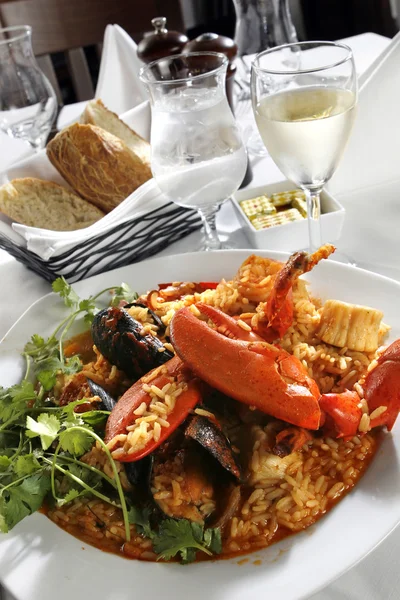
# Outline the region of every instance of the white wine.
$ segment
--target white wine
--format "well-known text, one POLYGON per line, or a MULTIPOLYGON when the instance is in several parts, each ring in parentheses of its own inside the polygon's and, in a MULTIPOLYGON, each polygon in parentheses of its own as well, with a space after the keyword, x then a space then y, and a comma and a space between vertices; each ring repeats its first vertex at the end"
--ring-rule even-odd
POLYGON ((258 127, 266 148, 277 165, 286 176, 297 184, 316 188, 321 187, 330 179, 336 169, 352 128, 355 114, 355 95, 351 91, 326 87, 312 86, 300 89, 290 90, 263 98, 256 108, 255 114, 258 127))

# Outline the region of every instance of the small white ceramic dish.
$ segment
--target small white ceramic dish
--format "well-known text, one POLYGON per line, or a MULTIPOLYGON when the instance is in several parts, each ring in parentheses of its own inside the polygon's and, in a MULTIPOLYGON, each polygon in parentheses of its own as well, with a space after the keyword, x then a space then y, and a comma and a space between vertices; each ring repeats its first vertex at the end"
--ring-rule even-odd
MULTIPOLYGON (((247 238, 253 247, 259 249, 273 248, 279 251, 294 251, 300 248, 307 248, 309 244, 307 219, 297 221, 260 230, 256 229, 243 211, 240 205, 241 201, 264 195, 270 196, 272 194, 296 189, 295 185, 288 180, 287 180, 238 191, 232 197, 232 202, 247 238)), ((345 215, 345 208, 330 194, 325 189, 321 194, 321 230, 323 243, 336 241, 340 237, 345 215)))
MULTIPOLYGON (((66 600, 86 598, 117 600, 173 598, 177 600, 254 600, 269 597, 279 600, 297 600, 306 598, 329 583, 363 558, 394 529, 400 520, 400 426, 396 425, 392 434, 385 434, 383 442, 367 472, 352 492, 314 526, 262 551, 248 555, 246 564, 239 558, 188 565, 150 563, 127 560, 86 545, 63 531, 41 514, 36 514, 24 520, 9 534, 0 536, 0 580, 20 600, 66 600)), ((172 280, 211 281, 231 277, 252 250, 237 250, 163 257, 139 263, 102 274, 75 284, 74 288, 82 298, 113 285, 126 281, 140 292, 153 288, 158 282, 172 280)), ((384 321, 392 325, 390 340, 400 337, 400 317, 399 313, 400 283, 372 273, 328 260, 321 263, 307 276, 313 293, 325 299, 329 297, 379 308, 384 312, 384 321)), ((0 385, 9 386, 23 377, 23 363, 18 354, 33 333, 49 335, 65 313, 61 300, 55 294, 49 294, 32 305, 6 335, 0 346, 0 385)), ((271 252, 259 252, 284 261, 287 255, 271 252)))

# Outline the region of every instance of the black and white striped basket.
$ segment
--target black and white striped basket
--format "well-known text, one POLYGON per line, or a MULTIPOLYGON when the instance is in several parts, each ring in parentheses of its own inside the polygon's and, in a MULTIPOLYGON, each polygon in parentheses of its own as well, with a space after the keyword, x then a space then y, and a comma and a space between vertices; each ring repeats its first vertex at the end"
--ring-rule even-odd
POLYGON ((144 215, 127 220, 102 233, 93 236, 78 243, 64 252, 45 260, 23 247, 16 244, 10 239, 0 234, 0 248, 5 250, 19 261, 45 279, 50 282, 62 275, 71 283, 93 275, 146 259, 164 249, 174 242, 186 236, 201 227, 201 220, 197 211, 182 208, 170 201, 144 215))

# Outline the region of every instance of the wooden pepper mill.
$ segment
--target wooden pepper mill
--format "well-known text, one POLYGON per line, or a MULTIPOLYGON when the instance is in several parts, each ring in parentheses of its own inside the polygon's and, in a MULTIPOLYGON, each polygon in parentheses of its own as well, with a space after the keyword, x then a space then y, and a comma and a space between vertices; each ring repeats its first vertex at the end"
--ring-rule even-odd
POLYGON ((167 21, 165 17, 155 17, 151 22, 154 28, 154 31, 146 33, 143 38, 139 43, 137 49, 137 54, 140 60, 148 64, 153 61, 167 56, 181 53, 185 45, 188 41, 188 37, 183 33, 176 31, 169 31, 166 27, 167 21))
POLYGON ((226 93, 228 101, 233 113, 234 111, 234 82, 236 71, 235 59, 237 54, 237 47, 234 41, 228 37, 211 33, 205 33, 190 41, 185 46, 183 51, 184 53, 195 52, 218 52, 226 55, 229 61, 226 78, 226 93))

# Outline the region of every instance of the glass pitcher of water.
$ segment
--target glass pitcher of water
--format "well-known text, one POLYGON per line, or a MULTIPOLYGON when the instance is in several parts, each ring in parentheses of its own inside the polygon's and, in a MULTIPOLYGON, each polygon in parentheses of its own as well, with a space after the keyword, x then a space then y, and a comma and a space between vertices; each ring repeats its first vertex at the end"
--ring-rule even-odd
POLYGON ((244 177, 247 165, 247 157, 238 128, 226 97, 225 82, 228 60, 222 53, 203 52, 177 55, 160 59, 143 68, 140 75, 149 90, 152 109, 151 140, 152 157, 151 164, 153 175, 161 190, 175 203, 181 206, 196 209, 202 218, 205 244, 199 249, 208 250, 222 248, 216 231, 215 218, 220 205, 238 189, 244 177))
POLYGON ((21 139, 30 144, 37 151, 44 147, 57 113, 57 102, 56 95, 50 83, 38 66, 32 50, 31 37, 32 31, 30 26, 17 26, 0 29, 0 130, 12 137, 21 139))

